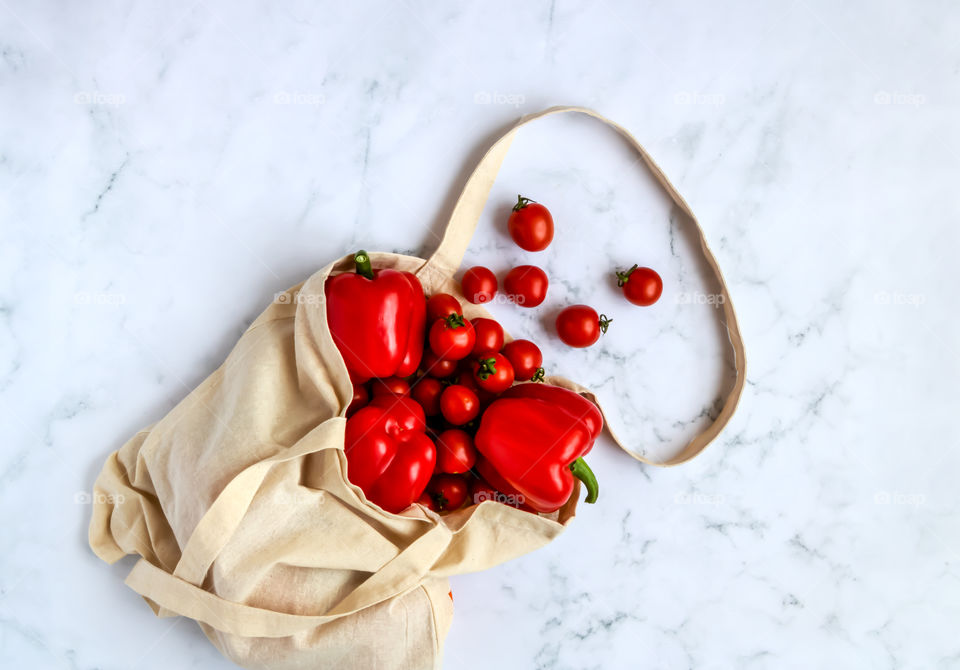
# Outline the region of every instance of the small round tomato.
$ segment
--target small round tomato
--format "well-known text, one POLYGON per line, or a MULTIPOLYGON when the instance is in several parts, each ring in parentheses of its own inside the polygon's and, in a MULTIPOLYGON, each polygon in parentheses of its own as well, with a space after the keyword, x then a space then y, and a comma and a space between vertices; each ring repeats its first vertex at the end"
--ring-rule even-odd
POLYGON ((589 346, 595 343, 602 333, 606 333, 609 324, 612 320, 603 315, 598 315, 594 309, 586 305, 572 305, 561 311, 556 320, 556 329, 561 340, 569 346, 581 348, 589 346))
POLYGON ((442 359, 429 349, 425 349, 421 361, 421 367, 427 375, 437 378, 446 378, 453 374, 457 369, 457 361, 442 359))
POLYGON ((492 393, 501 393, 513 384, 515 375, 513 367, 509 360, 503 354, 495 353, 481 358, 474 362, 472 368, 474 380, 480 388, 492 393))
POLYGON ((540 305, 545 299, 548 287, 548 278, 546 274, 541 268, 531 265, 521 265, 510 270, 505 279, 504 286, 507 297, 520 306, 530 308, 540 305))
POLYGON ((445 318, 435 321, 431 327, 429 335, 430 348, 438 356, 444 359, 456 361, 466 357, 471 353, 475 344, 476 336, 473 325, 461 315, 452 314, 445 318))
POLYGON ((443 389, 443 385, 436 379, 432 377, 421 377, 415 384, 411 390, 410 395, 424 408, 424 413, 428 416, 434 416, 440 413, 440 399, 443 389))
POLYGON ((542 380, 544 373, 542 366, 543 362, 542 352, 536 344, 529 340, 521 339, 511 341, 504 346, 502 351, 513 367, 516 381, 542 380))
POLYGON ((459 429, 448 429, 439 434, 436 440, 437 454, 437 467, 439 471, 452 474, 464 473, 472 468, 476 460, 477 453, 471 437, 466 431, 459 429))
POLYGON ((630 269, 623 272, 616 272, 618 284, 627 300, 636 305, 643 306, 650 306, 658 300, 662 293, 663 285, 662 280, 658 273, 650 268, 639 266, 635 263, 630 269))
POLYGON ((554 235, 554 225, 552 216, 546 207, 528 198, 518 195, 518 202, 514 206, 508 221, 509 233, 517 245, 527 251, 543 251, 551 242, 554 235))
POLYGON ((462 314, 462 309, 460 303, 454 296, 444 293, 432 295, 427 301, 426 323, 431 323, 438 319, 442 319, 452 314, 462 314))
POLYGON ((476 318, 471 320, 476 335, 476 339, 472 354, 476 355, 480 355, 492 352, 499 352, 502 348, 504 344, 504 333, 503 329, 497 321, 487 318, 476 318))
POLYGON ((346 411, 346 417, 349 418, 368 403, 370 395, 365 384, 355 384, 353 386, 353 397, 346 411))
POLYGON ((498 285, 496 277, 490 269, 482 266, 475 266, 468 269, 464 274, 461 283, 462 291, 467 300, 472 303, 477 304, 490 302, 493 298, 497 291, 498 285))
POLYGON ((439 511, 453 511, 461 507, 468 499, 468 485, 466 480, 463 476, 455 474, 438 474, 433 477, 427 485, 426 492, 431 496, 439 511))
POLYGON ((395 377, 388 377, 384 378, 374 378, 371 382, 373 396, 384 395, 404 395, 410 392, 410 386, 408 382, 401 378, 395 377))
POLYGON ((441 394, 440 403, 442 416, 451 424, 456 425, 462 425, 476 418, 479 412, 479 400, 476 393, 462 385, 456 384, 447 387, 441 394))
POLYGON ((433 497, 425 490, 417 501, 420 504, 435 512, 439 512, 440 511, 433 497))

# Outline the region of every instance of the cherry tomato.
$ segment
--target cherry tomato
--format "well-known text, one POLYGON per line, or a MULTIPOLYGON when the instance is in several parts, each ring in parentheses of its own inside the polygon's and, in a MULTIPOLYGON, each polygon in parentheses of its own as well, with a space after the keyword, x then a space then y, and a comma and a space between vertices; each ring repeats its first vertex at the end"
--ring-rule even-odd
POLYGON ((349 418, 368 403, 370 396, 365 384, 355 384, 353 386, 353 397, 346 411, 346 417, 349 418))
POLYGON ((435 512, 439 512, 440 511, 434 499, 429 492, 425 490, 417 501, 420 504, 435 512))
POLYGON ((476 393, 462 385, 456 384, 447 387, 441 394, 440 403, 442 416, 452 425, 462 425, 474 419, 479 414, 479 400, 476 393))
POLYGON ((455 474, 440 474, 434 476, 427 485, 426 491, 433 499, 439 511, 453 511, 461 507, 468 499, 468 485, 466 480, 463 476, 455 474))
POLYGON ((492 393, 501 393, 513 384, 515 374, 512 365, 506 357, 498 352, 484 356, 475 361, 472 366, 473 377, 480 388, 492 393))
POLYGON ((548 278, 546 274, 541 268, 531 265, 521 265, 510 270, 505 279, 504 284, 505 291, 509 299, 520 306, 530 308, 540 305, 545 299, 548 287, 548 278))
POLYGON ((618 284, 627 300, 636 305, 643 306, 649 306, 655 303, 661 295, 663 287, 662 280, 658 273, 651 269, 634 264, 630 269, 623 272, 616 272, 618 284))
POLYGON ((411 395, 423 408, 425 415, 430 416, 434 416, 440 413, 440 396, 443 390, 443 385, 436 379, 432 377, 423 377, 416 382, 411 391, 411 395))
POLYGON ((556 329, 561 340, 569 346, 581 348, 589 346, 595 343, 602 333, 606 333, 609 324, 612 320, 603 315, 598 315, 594 309, 586 305, 572 305, 561 311, 556 320, 556 329))
POLYGON ((451 314, 462 314, 462 309, 460 303, 454 296, 444 293, 440 293, 430 297, 427 301, 427 314, 426 319, 427 323, 431 323, 436 320, 445 318, 451 314))
POLYGON ((528 340, 520 339, 511 341, 504 346, 502 351, 513 367, 516 381, 542 380, 544 375, 542 352, 536 344, 528 340))
POLYGON ((479 355, 491 352, 499 352, 502 348, 504 344, 504 333, 503 329, 497 321, 487 318, 477 318, 470 320, 473 326, 476 334, 476 341, 471 354, 479 355))
POLYGON ((429 349, 425 349, 421 361, 421 367, 427 375, 437 378, 446 378, 453 374, 457 369, 457 361, 446 359, 442 359, 429 349))
POLYGON ((509 233, 517 245, 527 251, 543 251, 551 242, 554 235, 554 225, 552 217, 548 209, 544 206, 528 198, 518 195, 518 202, 514 206, 508 221, 509 233))
POLYGON ((473 325, 461 315, 452 314, 445 319, 441 319, 434 322, 430 329, 429 338, 431 350, 438 356, 445 359, 456 361, 466 357, 471 353, 475 344, 476 336, 473 325))
POLYGON ((498 285, 496 277, 492 271, 485 267, 481 266, 475 266, 467 270, 464 274, 461 283, 462 291, 467 300, 472 303, 477 304, 485 303, 492 300, 498 289, 498 285))
POLYGON ((477 454, 471 437, 466 431, 459 429, 449 429, 439 434, 436 440, 437 454, 437 468, 442 472, 453 474, 465 473, 473 467, 477 454))
POLYGON ((371 383, 373 396, 386 395, 404 395, 410 392, 410 386, 408 382, 401 378, 395 377, 389 377, 385 378, 374 378, 371 383))

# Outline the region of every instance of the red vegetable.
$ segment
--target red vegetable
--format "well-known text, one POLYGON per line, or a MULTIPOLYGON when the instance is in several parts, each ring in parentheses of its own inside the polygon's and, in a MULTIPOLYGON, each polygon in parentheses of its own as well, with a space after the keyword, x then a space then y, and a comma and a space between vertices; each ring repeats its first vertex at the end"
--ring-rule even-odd
POLYGON ((428 348, 423 354, 421 365, 422 369, 429 375, 436 378, 446 378, 453 374, 457 369, 457 361, 446 359, 441 359, 428 348))
POLYGON ((437 507, 436 503, 430 493, 425 490, 418 499, 417 502, 422 505, 435 512, 439 512, 439 508, 437 507))
POLYGON ((329 278, 325 285, 328 327, 354 381, 364 381, 373 377, 408 376, 417 370, 422 353, 426 305, 422 287, 414 274, 390 269, 373 270, 368 253, 359 250, 354 257, 356 272, 342 274, 329 278))
POLYGON ((587 422, 570 414, 566 408, 554 402, 532 397, 510 397, 496 399, 484 412, 475 439, 476 448, 489 461, 489 465, 515 490, 524 496, 524 502, 539 512, 547 513, 557 510, 569 500, 574 488, 574 477, 581 479, 587 489, 586 502, 593 503, 597 500, 598 489, 597 480, 582 457, 592 449, 594 438, 587 422))
POLYGON ((439 511, 453 511, 461 507, 468 498, 468 485, 463 476, 455 474, 437 474, 428 483, 427 490, 439 511))
POLYGON ((619 287, 621 287, 624 295, 631 303, 641 306, 648 306, 654 304, 661 296, 663 287, 662 280, 658 273, 651 269, 634 264, 630 269, 622 272, 616 272, 619 287))
POLYGON ((504 282, 505 292, 508 298, 519 306, 530 308, 540 305, 544 300, 546 296, 549 282, 546 274, 541 268, 531 265, 522 265, 509 270, 504 282))
POLYGON ((430 348, 438 356, 444 359, 456 361, 464 358, 470 354, 475 344, 476 337, 473 325, 461 315, 452 314, 445 318, 435 321, 430 329, 429 336, 430 348))
POLYGON ((542 352, 536 344, 528 340, 521 339, 511 341, 504 346, 502 352, 510 362, 513 367, 516 381, 526 381, 530 380, 539 381, 543 379, 544 373, 542 352))
POLYGON ((388 377, 381 379, 375 379, 371 381, 372 391, 374 396, 383 395, 404 395, 410 392, 410 386, 407 381, 398 377, 388 377))
POLYGON ((548 384, 517 384, 506 391, 500 396, 506 398, 533 398, 543 400, 552 404, 562 410, 576 421, 582 422, 589 432, 592 440, 596 439, 602 431, 603 425, 603 416, 596 405, 577 393, 561 387, 548 384))
POLYGON ((453 474, 465 473, 473 467, 476 460, 476 453, 471 436, 466 431, 459 429, 449 429, 439 434, 436 441, 437 455, 437 468, 442 472, 453 474))
POLYGON ((606 333, 609 323, 613 321, 604 315, 598 315, 594 309, 586 305, 572 305, 561 311, 556 320, 556 329, 561 340, 569 346, 581 348, 589 346, 595 343, 602 333, 606 333))
POLYGON ((462 425, 476 418, 479 412, 479 400, 476 393, 462 385, 456 384, 447 387, 443 392, 440 399, 441 413, 448 422, 454 425, 462 425))
POLYGON ((486 355, 475 361, 472 366, 473 377, 479 387, 484 390, 496 394, 508 389, 514 383, 514 370, 508 359, 503 354, 496 353, 486 355))
POLYGON ((496 277, 492 271, 485 267, 481 266, 476 266, 467 270, 464 274, 461 282, 462 292, 468 301, 475 304, 485 303, 491 301, 496 293, 498 286, 496 277))
POLYGON ((347 420, 345 434, 345 450, 350 481, 363 490, 368 499, 389 512, 398 513, 418 499, 426 487, 435 466, 436 452, 434 444, 425 433, 425 420, 423 411, 411 398, 400 396, 394 397, 380 396, 347 420))
POLYGON ((454 296, 444 293, 440 293, 433 296, 428 299, 426 307, 427 313, 426 317, 428 323, 433 323, 435 320, 445 318, 451 314, 462 314, 462 309, 459 302, 454 296))
POLYGON ((353 397, 346 411, 346 417, 349 418, 368 403, 370 395, 365 385, 355 383, 353 386, 353 397))
POLYGON ((518 202, 514 206, 508 222, 508 228, 511 236, 517 245, 528 251, 542 251, 550 244, 554 235, 554 225, 552 217, 548 209, 544 206, 530 199, 518 195, 518 202))
POLYGON ((474 327, 476 339, 472 354, 476 355, 480 355, 492 352, 499 352, 502 348, 504 344, 504 333, 503 329, 497 321, 487 318, 476 318, 471 320, 471 323, 474 327))
POLYGON ((427 416, 433 416, 440 413, 440 397, 443 390, 443 386, 437 379, 430 377, 421 377, 414 385, 411 391, 411 395, 421 406, 427 416))

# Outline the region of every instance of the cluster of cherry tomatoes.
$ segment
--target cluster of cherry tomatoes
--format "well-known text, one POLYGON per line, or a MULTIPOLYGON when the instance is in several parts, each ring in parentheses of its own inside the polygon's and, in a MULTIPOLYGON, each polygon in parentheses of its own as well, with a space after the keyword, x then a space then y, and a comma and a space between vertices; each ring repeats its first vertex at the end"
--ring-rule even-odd
MULTIPOLYGON (((513 208, 508 223, 509 233, 518 246, 528 251, 538 252, 547 248, 554 237, 554 225, 552 216, 546 206, 519 195, 518 202, 513 208)), ((557 334, 564 343, 572 347, 587 347, 597 342, 613 320, 586 305, 571 305, 560 312, 555 323, 557 334)), ((504 280, 504 292, 509 300, 521 306, 531 308, 540 305, 545 299, 549 283, 547 275, 541 268, 533 265, 521 265, 510 270, 504 280)), ((629 270, 615 272, 618 284, 627 300, 636 305, 647 306, 654 304, 660 297, 663 287, 661 277, 652 269, 634 264, 629 270)), ((499 288, 496 275, 487 267, 475 266, 464 272, 461 284, 465 298, 476 305, 492 301, 499 288)))
MULTIPOLYGON (((521 339, 506 343, 503 329, 497 321, 487 318, 466 319, 463 315, 461 305, 453 295, 440 293, 428 298, 426 306, 426 343, 418 375, 407 379, 395 377, 373 379, 368 384, 354 384, 354 397, 347 411, 348 418, 368 403, 372 396, 389 395, 409 396, 422 407, 427 418, 429 434, 437 446, 436 471, 419 502, 438 512, 454 511, 464 505, 472 493, 475 500, 498 500, 511 504, 507 497, 500 494, 484 480, 469 472, 479 458, 472 439, 482 410, 516 381, 541 381, 544 376, 542 352, 534 342, 521 339)), ((513 506, 526 508, 518 502, 513 506)))

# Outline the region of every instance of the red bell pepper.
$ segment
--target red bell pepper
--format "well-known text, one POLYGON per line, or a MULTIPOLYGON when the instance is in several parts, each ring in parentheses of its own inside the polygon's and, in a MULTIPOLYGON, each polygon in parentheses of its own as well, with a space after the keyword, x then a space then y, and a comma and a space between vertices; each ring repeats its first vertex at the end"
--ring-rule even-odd
POLYGON ((577 393, 561 387, 543 383, 525 383, 515 385, 503 392, 500 397, 524 398, 537 398, 554 404, 576 419, 584 422, 591 434, 591 439, 595 440, 603 430, 603 417, 596 405, 577 393))
POLYGON ((435 443, 425 434, 426 426, 423 410, 415 401, 407 397, 382 395, 377 397, 346 421, 345 450, 348 466, 348 479, 363 490, 367 498, 389 512, 399 513, 419 498, 424 491, 434 470, 436 459, 435 443))
MULTIPOLYGON (((548 513, 557 510, 568 501, 573 491, 575 477, 583 482, 587 490, 586 502, 593 503, 597 500, 598 486, 595 476, 582 458, 594 446, 594 431, 599 432, 595 419, 589 412, 575 412, 570 409, 579 406, 575 400, 561 394, 553 394, 554 401, 538 397, 500 397, 492 403, 483 414, 474 444, 495 472, 480 471, 495 487, 508 487, 522 496, 525 503, 539 512, 548 513)), ((589 403, 572 391, 558 390, 589 403)))
POLYGON ((363 250, 354 255, 356 271, 328 278, 325 287, 328 326, 354 382, 362 382, 373 377, 407 377, 416 371, 420 363, 423 347, 426 309, 425 296, 419 280, 411 273, 388 269, 373 270, 369 255, 363 250))

